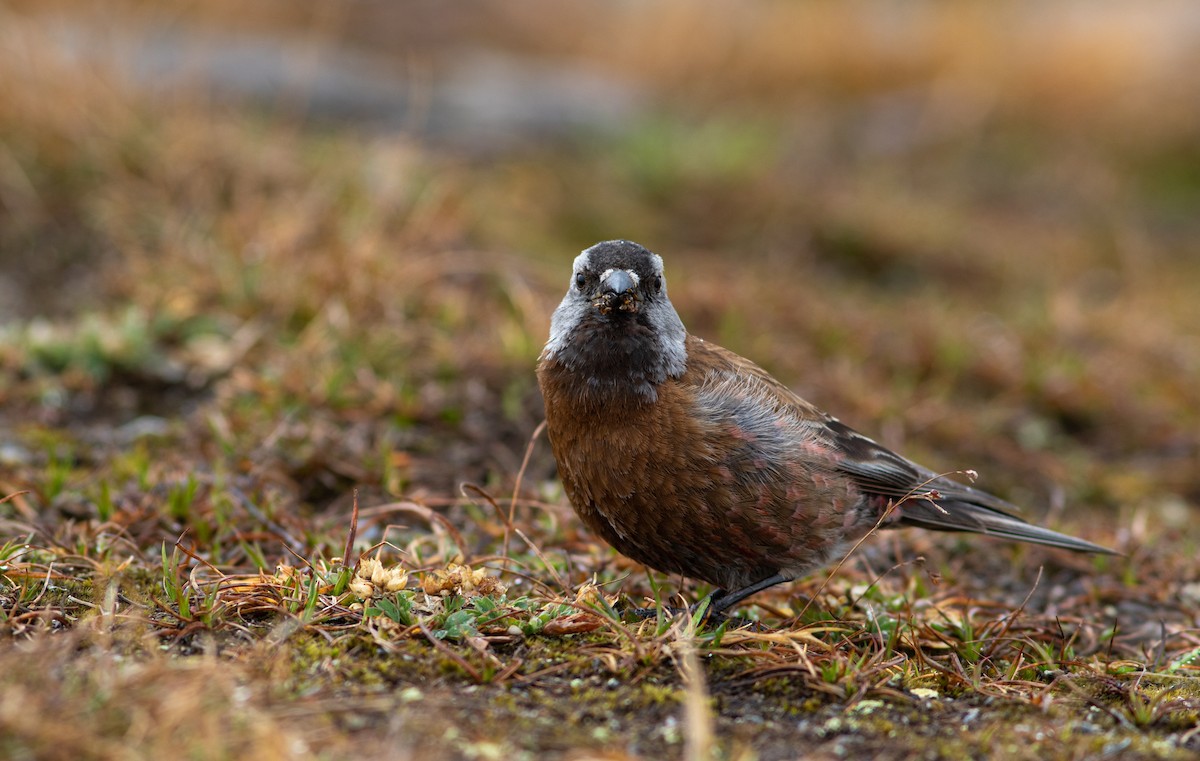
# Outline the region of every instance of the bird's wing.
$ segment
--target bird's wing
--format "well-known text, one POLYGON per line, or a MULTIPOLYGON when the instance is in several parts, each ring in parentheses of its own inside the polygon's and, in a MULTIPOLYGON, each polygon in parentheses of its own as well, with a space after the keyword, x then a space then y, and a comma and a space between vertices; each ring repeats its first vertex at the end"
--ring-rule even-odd
MULTIPOLYGON (((794 419, 802 423, 814 439, 822 443, 836 462, 836 468, 853 479, 862 490, 868 493, 898 498, 910 496, 914 490, 920 490, 923 481, 936 476, 860 434, 805 400, 754 363, 720 346, 689 336, 687 349, 689 368, 700 371, 707 377, 718 375, 741 378, 753 378, 794 419)), ((702 384, 703 377, 695 381, 702 384)))
POLYGON ((689 373, 695 374, 690 380, 693 385, 701 386, 712 377, 723 375, 731 378, 752 379, 778 398, 781 405, 788 407, 797 418, 819 420, 828 416, 771 376, 768 372, 749 360, 727 349, 689 334, 687 338, 687 352, 689 373))
POLYGON ((825 413, 793 392, 755 364, 719 346, 689 336, 689 368, 706 377, 716 374, 753 379, 762 385, 795 420, 800 421, 829 454, 832 467, 852 480, 862 492, 899 503, 894 524, 916 526, 934 530, 969 531, 1074 550, 1115 554, 1106 548, 1028 523, 1015 515, 1020 510, 1016 506, 992 494, 952 480, 902 457, 825 413))
POLYGON ((870 493, 899 498, 913 496, 916 492, 929 491, 934 485, 928 481, 937 479, 936 475, 907 460, 850 428, 837 419, 826 416, 823 425, 824 438, 841 457, 838 463, 838 469, 852 477, 863 490, 870 493))

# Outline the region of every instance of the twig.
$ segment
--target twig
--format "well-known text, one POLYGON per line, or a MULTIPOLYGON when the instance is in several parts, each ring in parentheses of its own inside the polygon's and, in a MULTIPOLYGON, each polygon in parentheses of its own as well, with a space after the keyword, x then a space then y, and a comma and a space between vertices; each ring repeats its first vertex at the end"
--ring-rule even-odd
POLYGON ((714 731, 712 711, 709 705, 709 695, 702 667, 696 653, 694 641, 695 631, 695 619, 690 616, 685 616, 682 626, 676 625, 676 644, 671 650, 679 655, 676 664, 684 683, 684 726, 685 732, 683 758, 687 761, 710 761, 714 755, 714 731))
POLYGON ((174 547, 179 550, 189 558, 194 561, 207 567, 222 578, 226 575, 210 562, 199 555, 195 552, 184 545, 182 541, 190 529, 185 529, 180 535, 174 543, 174 547))
POLYGON ((479 671, 461 656, 446 645, 431 633, 424 623, 418 621, 417 625, 420 631, 439 652, 452 660, 470 676, 477 683, 482 685, 485 681, 479 671))
POLYGON ((940 478, 950 475, 966 475, 974 481, 975 470, 957 471, 936 475, 916 485, 898 500, 890 500, 888 506, 877 521, 845 554, 830 570, 817 589, 796 617, 798 619, 802 618, 812 603, 821 593, 831 580, 837 575, 841 568, 863 543, 876 532, 893 513, 899 509, 902 504, 910 500, 925 499, 938 509, 945 513, 943 508, 934 501, 938 496, 936 490, 918 491, 924 489, 929 484, 940 478))
POLYGON ((412 513, 422 518, 431 525, 436 524, 447 531, 462 557, 465 564, 468 560, 468 552, 465 541, 461 534, 451 521, 444 516, 425 505, 409 501, 391 503, 373 508, 375 512, 382 513, 391 511, 412 513))
POLYGON ((1037 576, 1033 585, 1021 603, 1006 619, 1003 627, 1000 631, 993 639, 992 643, 983 654, 983 657, 990 660, 994 653, 995 649, 1001 641, 1005 639, 1009 630, 1015 621, 1020 617, 1033 594, 1039 586, 1043 571, 1044 566, 1039 566, 1037 576))
POLYGON ((353 491, 353 500, 352 507, 351 524, 343 555, 343 567, 348 568, 352 568, 357 566, 358 558, 355 558, 353 563, 351 563, 351 555, 357 532, 359 515, 358 489, 356 487, 353 491))
POLYGON ((548 421, 543 420, 535 429, 531 435, 525 451, 522 463, 516 477, 505 528, 502 555, 508 556, 510 536, 514 524, 515 510, 524 475, 529 464, 536 440, 545 429, 548 421))

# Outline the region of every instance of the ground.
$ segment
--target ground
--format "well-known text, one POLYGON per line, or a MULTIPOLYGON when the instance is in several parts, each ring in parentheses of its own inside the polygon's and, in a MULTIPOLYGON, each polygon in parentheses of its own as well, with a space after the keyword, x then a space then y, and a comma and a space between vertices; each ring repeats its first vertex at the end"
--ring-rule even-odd
MULTIPOLYGON (((551 62, 566 60, 639 83, 621 123, 497 141, 472 133, 365 128, 354 114, 299 113, 287 103, 222 98, 187 87, 159 93, 63 50, 60 18, 0 4, 0 751, 5 758, 338 758, 350 755, 422 759, 1094 758, 1191 758, 1200 748, 1200 466, 1200 157, 1193 96, 1137 44, 1084 46, 1110 19, 1062 31, 1074 54, 1014 68, 985 65, 1037 19, 933 10, 914 21, 938 54, 904 56, 868 35, 860 46, 813 45, 798 59, 772 23, 865 35, 854 12, 764 5, 745 23, 762 25, 754 52, 702 11, 573 11, 575 29, 604 24, 616 47, 553 36, 536 15, 481 1, 492 22, 473 26, 418 3, 439 40, 551 62), (978 484, 1026 507, 1027 518, 1119 550, 1097 557, 949 534, 879 532, 834 568, 754 596, 726 623, 670 615, 709 591, 702 584, 647 572, 587 534, 560 492, 532 369, 578 250, 614 236, 642 241, 664 256, 673 299, 690 331, 738 351, 858 429, 936 469, 980 472, 978 484), (637 44, 650 21, 689 30, 664 51, 637 44), (1142 101, 1130 104, 1130 70, 1140 76, 1142 101)), ((371 51, 377 24, 349 12, 328 36, 371 51)), ((254 24, 280 33, 312 22, 264 2, 254 24)), ((223 30, 221 3, 183 23, 223 30)), ((77 24, 85 9, 58 3, 77 24)))

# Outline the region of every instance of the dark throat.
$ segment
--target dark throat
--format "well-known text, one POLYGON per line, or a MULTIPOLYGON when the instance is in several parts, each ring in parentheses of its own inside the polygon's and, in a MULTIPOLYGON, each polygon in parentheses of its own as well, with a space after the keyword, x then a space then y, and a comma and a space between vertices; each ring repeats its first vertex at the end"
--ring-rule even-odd
POLYGON ((656 387, 668 378, 668 364, 653 330, 641 321, 641 315, 631 315, 610 319, 599 317, 590 319, 579 325, 573 337, 550 361, 559 366, 556 381, 561 382, 592 403, 618 402, 654 402, 657 398, 656 387))

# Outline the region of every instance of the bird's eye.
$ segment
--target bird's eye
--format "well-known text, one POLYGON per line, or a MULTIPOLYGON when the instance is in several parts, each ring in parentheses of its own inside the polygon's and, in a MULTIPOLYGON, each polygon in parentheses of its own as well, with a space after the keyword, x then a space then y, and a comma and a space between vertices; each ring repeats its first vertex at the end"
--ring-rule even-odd
POLYGON ((582 290, 586 283, 586 279, 585 274, 581 272, 576 274, 574 281, 577 288, 582 290))
POLYGON ((655 292, 661 292, 663 284, 663 279, 661 275, 656 275, 654 279, 654 286, 655 292))

